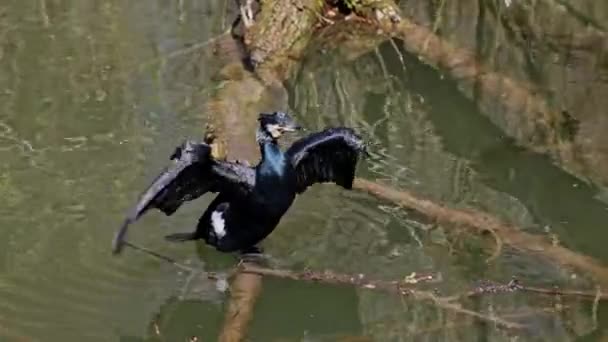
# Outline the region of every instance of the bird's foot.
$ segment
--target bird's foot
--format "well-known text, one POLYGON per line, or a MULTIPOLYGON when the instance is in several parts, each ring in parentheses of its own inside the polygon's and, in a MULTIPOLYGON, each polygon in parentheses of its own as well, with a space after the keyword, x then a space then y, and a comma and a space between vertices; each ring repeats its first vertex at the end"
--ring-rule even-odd
POLYGON ((176 242, 182 242, 189 241, 197 239, 196 238, 194 233, 176 233, 174 234, 166 235, 165 238, 167 241, 176 242))

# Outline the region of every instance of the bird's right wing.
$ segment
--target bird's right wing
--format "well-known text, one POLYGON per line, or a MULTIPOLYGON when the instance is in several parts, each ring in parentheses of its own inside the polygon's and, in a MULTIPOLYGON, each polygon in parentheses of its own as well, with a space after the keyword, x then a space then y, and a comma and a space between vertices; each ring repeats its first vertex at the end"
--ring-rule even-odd
POLYGON ((253 188, 255 180, 255 171, 245 165, 221 161, 215 161, 211 155, 211 147, 206 144, 187 141, 179 146, 171 157, 172 164, 163 171, 141 195, 136 205, 131 209, 119 230, 115 235, 112 246, 112 250, 115 255, 120 252, 124 244, 128 226, 136 221, 147 211, 152 208, 156 208, 168 216, 173 214, 184 202, 193 200, 208 192, 217 192, 224 191, 242 194, 246 194, 253 188))
POLYGON ((364 141, 351 128, 337 127, 314 133, 295 142, 286 152, 287 156, 295 170, 296 178, 296 191, 301 194, 310 186, 316 183, 332 182, 347 189, 352 188, 356 165, 361 153, 366 153, 364 141))

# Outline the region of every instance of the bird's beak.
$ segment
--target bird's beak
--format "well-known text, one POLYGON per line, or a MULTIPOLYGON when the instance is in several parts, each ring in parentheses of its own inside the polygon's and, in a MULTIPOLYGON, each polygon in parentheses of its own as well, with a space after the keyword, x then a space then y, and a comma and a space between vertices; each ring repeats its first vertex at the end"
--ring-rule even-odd
POLYGON ((300 130, 303 130, 303 127, 295 123, 289 123, 289 124, 282 126, 281 125, 281 130, 285 132, 292 132, 300 130))
POLYGON ((284 131, 292 132, 296 131, 303 130, 303 127, 302 127, 298 125, 294 126, 289 126, 284 128, 284 131))

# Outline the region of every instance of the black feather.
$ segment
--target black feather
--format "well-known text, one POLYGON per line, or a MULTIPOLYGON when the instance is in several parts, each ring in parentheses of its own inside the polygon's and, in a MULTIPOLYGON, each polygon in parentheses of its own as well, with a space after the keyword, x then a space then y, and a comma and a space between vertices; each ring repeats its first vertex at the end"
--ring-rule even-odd
POLYGON ((210 146, 204 143, 188 142, 177 148, 171 157, 173 163, 161 173, 140 197, 138 202, 128 215, 113 240, 113 253, 119 253, 124 244, 128 226, 153 207, 168 215, 172 215, 183 203, 197 198, 208 192, 219 193, 202 215, 194 232, 169 235, 170 241, 186 241, 202 239, 220 251, 227 252, 239 250, 246 251, 261 241, 276 228, 282 217, 292 204, 297 194, 305 191, 307 187, 315 183, 333 182, 347 189, 352 188, 356 166, 361 153, 366 153, 362 139, 350 128, 331 128, 308 136, 294 143, 285 153, 281 151, 276 140, 278 135, 267 130, 272 129, 279 133, 296 130, 298 126, 288 114, 278 112, 270 114, 260 114, 259 143, 263 159, 254 167, 213 159, 210 146), (217 218, 217 211, 221 212, 221 220, 217 218))
POLYGON ((315 183, 332 182, 347 189, 351 189, 354 178, 356 166, 360 153, 365 152, 365 146, 363 141, 351 128, 330 128, 310 135, 297 141, 287 150, 286 155, 291 162, 296 174, 296 192, 303 193, 307 187, 315 183))
POLYGON ((247 192, 252 189, 255 181, 255 170, 240 164, 212 160, 210 145, 188 141, 176 149, 171 158, 174 162, 163 171, 141 195, 135 207, 130 211, 113 240, 112 249, 114 254, 119 253, 124 243, 128 226, 136 221, 147 211, 152 208, 156 208, 170 217, 184 202, 193 200, 208 192, 226 191, 231 192, 247 192))

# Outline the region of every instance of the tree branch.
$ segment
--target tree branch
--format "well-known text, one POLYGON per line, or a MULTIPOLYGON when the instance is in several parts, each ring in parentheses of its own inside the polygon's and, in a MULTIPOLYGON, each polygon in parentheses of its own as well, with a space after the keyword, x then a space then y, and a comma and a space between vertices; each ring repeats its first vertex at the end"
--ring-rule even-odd
POLYGON ((603 265, 593 258, 570 250, 564 247, 554 244, 543 237, 525 232, 512 225, 507 224, 488 214, 473 210, 459 210, 440 205, 429 200, 420 198, 405 190, 397 190, 382 184, 363 179, 357 178, 352 188, 369 193, 379 198, 396 204, 404 208, 413 210, 431 219, 451 225, 468 227, 478 233, 489 231, 500 239, 502 243, 515 249, 537 254, 541 254, 560 265, 574 267, 592 276, 599 283, 604 286, 608 286, 608 269, 603 265))
MULTIPOLYGON (((252 311, 261 290, 261 277, 266 276, 301 281, 315 282, 333 285, 353 286, 362 290, 381 291, 407 297, 416 300, 430 302, 437 307, 449 311, 493 324, 500 327, 512 330, 525 328, 525 326, 494 315, 485 314, 465 308, 458 301, 468 298, 491 295, 525 292, 542 295, 570 297, 593 301, 592 315, 595 322, 600 301, 608 301, 608 294, 602 293, 599 287, 594 291, 536 287, 523 285, 518 280, 513 280, 506 284, 485 282, 462 293, 450 296, 438 296, 435 292, 417 288, 421 285, 430 284, 441 281, 440 277, 433 273, 412 273, 400 280, 382 280, 370 278, 363 274, 351 274, 337 273, 327 270, 322 272, 306 270, 300 272, 284 269, 272 269, 246 262, 242 262, 226 274, 232 279, 231 288, 231 297, 226 314, 226 319, 219 338, 220 341, 240 341, 246 334, 246 330, 252 315, 252 311)), ((130 246, 153 257, 172 264, 180 269, 194 272, 199 270, 181 264, 173 259, 143 247, 129 243, 130 246)), ((207 279, 214 280, 221 279, 216 272, 201 272, 207 279)))

